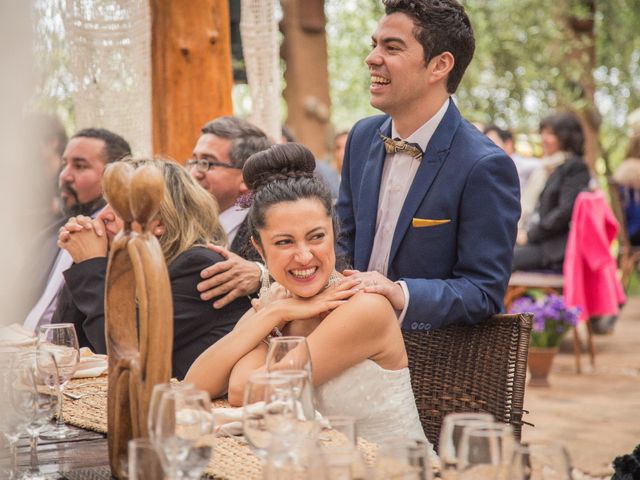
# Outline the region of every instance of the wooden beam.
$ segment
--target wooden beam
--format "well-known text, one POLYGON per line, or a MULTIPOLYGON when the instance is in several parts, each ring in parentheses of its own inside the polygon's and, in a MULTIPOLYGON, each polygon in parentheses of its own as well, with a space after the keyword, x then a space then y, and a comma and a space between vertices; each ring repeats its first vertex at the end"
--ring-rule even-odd
POLYGON ((203 124, 212 119, 222 115, 230 115, 233 111, 231 95, 232 79, 228 0, 191 0, 187 1, 149 0, 152 20, 151 58, 152 80, 153 154, 168 156, 182 163, 190 156, 203 124))
POLYGON ((330 105, 326 35, 324 27, 326 20, 324 14, 324 0, 281 0, 283 12, 282 30, 284 35, 282 55, 286 63, 284 96, 288 107, 288 117, 286 123, 298 141, 308 147, 319 160, 327 155, 328 138, 330 134, 330 125, 329 121, 330 105))

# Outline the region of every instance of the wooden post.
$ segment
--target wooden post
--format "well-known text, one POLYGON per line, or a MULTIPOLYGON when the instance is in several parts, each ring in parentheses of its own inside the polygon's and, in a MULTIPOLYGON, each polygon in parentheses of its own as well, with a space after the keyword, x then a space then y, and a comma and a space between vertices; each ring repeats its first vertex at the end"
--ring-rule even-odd
POLYGON ((190 156, 203 124, 221 115, 229 115, 233 112, 231 94, 232 76, 228 0, 192 0, 186 1, 150 0, 152 24, 151 30, 153 143, 154 154, 168 156, 182 163, 190 156))
POLYGON ((288 106, 288 118, 286 122, 298 142, 302 143, 310 149, 319 160, 326 156, 330 126, 329 120, 330 106, 326 34, 325 29, 324 0, 281 0, 283 12, 282 29, 284 36, 282 55, 286 63, 284 96, 288 106))

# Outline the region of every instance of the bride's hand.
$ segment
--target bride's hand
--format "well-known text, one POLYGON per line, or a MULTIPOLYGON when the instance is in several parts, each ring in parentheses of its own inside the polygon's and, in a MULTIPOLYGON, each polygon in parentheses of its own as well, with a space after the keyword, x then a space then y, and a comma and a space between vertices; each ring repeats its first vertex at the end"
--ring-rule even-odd
POLYGON ((333 310, 343 304, 359 290, 355 288, 360 282, 356 280, 346 279, 335 285, 330 286, 313 297, 308 299, 298 298, 287 298, 275 301, 272 305, 281 311, 283 321, 288 321, 314 319, 333 310))
POLYGON ((291 296, 289 291, 280 284, 276 282, 273 282, 270 287, 266 294, 261 291, 261 296, 258 298, 251 301, 253 308, 257 311, 265 307, 271 303, 275 301, 287 298, 291 296))

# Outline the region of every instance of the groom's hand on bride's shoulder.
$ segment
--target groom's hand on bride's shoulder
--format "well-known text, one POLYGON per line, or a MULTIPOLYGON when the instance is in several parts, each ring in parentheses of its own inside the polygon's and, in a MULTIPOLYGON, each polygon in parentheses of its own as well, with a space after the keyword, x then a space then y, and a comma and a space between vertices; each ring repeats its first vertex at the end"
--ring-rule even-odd
POLYGON ((394 309, 398 311, 402 311, 405 304, 405 297, 404 292, 399 283, 390 280, 380 273, 375 271, 369 272, 363 272, 356 270, 343 270, 344 280, 351 279, 358 282, 357 288, 367 293, 376 293, 385 296, 389 301, 394 309))

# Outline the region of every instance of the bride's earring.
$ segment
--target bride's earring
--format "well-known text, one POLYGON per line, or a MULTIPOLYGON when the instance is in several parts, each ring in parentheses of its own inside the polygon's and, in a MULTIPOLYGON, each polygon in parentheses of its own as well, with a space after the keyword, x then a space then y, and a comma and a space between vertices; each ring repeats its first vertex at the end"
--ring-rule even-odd
POLYGON ((261 287, 258 294, 261 301, 267 301, 270 294, 270 286, 271 288, 270 276, 266 266, 258 262, 255 263, 260 267, 261 273, 261 287))
POLYGON ((334 269, 331 273, 328 279, 327 286, 328 287, 329 287, 337 283, 341 278, 340 274, 334 269))

